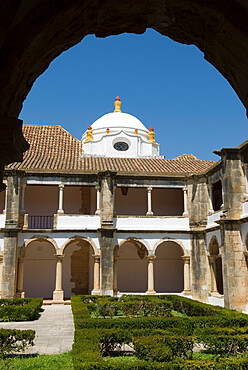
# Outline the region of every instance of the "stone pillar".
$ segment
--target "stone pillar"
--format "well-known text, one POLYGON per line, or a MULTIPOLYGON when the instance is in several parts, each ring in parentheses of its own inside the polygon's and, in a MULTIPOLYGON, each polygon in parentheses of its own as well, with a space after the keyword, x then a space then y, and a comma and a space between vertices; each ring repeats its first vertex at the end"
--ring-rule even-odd
POLYGON ((100 215, 100 196, 101 190, 99 185, 96 185, 95 189, 96 188, 97 195, 96 193, 97 197, 97 198, 96 201, 97 199, 96 210, 95 215, 100 215))
POLYGON ((100 255, 93 255, 94 259, 94 286, 92 291, 91 292, 92 295, 99 295, 100 293, 100 255))
POLYGON ((107 171, 105 172, 99 173, 101 193, 100 200, 101 227, 99 230, 101 234, 101 257, 100 261, 101 273, 101 279, 100 277, 101 285, 100 289, 102 295, 113 295, 114 273, 113 271, 114 267, 114 234, 116 230, 114 227, 114 199, 115 181, 115 177, 116 173, 107 171))
POLYGON ((118 295, 119 291, 118 293, 117 277, 117 269, 118 257, 120 256, 114 255, 114 260, 113 273, 114 277, 113 278, 113 291, 114 295, 118 295))
POLYGON ((214 294, 218 294, 217 284, 216 277, 216 259, 219 257, 215 255, 210 255, 212 256, 208 256, 210 266, 211 282, 211 293, 214 294))
POLYGON ((10 230, 4 232, 4 249, 3 260, 2 283, 2 287, 1 291, 2 293, 1 298, 14 298, 16 294, 17 266, 17 250, 18 230, 10 230))
POLYGON ((0 255, 0 296, 1 298, 1 293, 2 279, 2 269, 3 259, 3 255, 0 255))
POLYGON ((157 257, 153 256, 149 256, 145 257, 148 259, 148 289, 146 292, 146 294, 152 295, 150 294, 156 294, 155 290, 154 289, 154 259, 157 257))
POLYGON ((8 175, 7 182, 8 189, 7 196, 6 220, 5 224, 4 237, 3 269, 2 278, 2 298, 11 298, 15 297, 16 293, 17 269, 17 255, 18 233, 22 227, 22 221, 20 216, 21 194, 21 179, 22 173, 18 171, 13 171, 8 175))
POLYGON ((25 298, 25 292, 23 291, 23 287, 24 269, 24 257, 19 257, 18 262, 18 267, 17 284, 17 291, 16 296, 19 298, 25 298))
POLYGON ((63 198, 64 184, 59 184, 59 208, 57 212, 58 214, 62 214, 64 213, 63 206, 63 198))
POLYGON ((191 294, 191 287, 190 270, 190 256, 182 256, 182 257, 184 264, 184 287, 183 294, 187 295, 191 294))
POLYGON ((148 187, 147 190, 147 199, 148 205, 147 203, 148 209, 148 210, 146 214, 147 216, 151 216, 153 215, 152 208, 152 187, 148 187))
POLYGON ((53 299, 52 303, 64 303, 64 293, 62 289, 62 263, 64 256, 63 254, 55 254, 56 259, 57 257, 56 270, 55 289, 55 290, 53 293, 53 299))
POLYGON ((200 231, 201 230, 193 231, 192 229, 191 240, 191 257, 192 265, 191 263, 192 269, 191 267, 192 273, 192 285, 191 283, 192 291, 192 295, 193 299, 199 300, 203 302, 208 302, 209 292, 209 266, 207 257, 206 246, 206 239, 204 230, 200 231))
POLYGON ((222 214, 219 221, 221 232, 221 250, 223 277, 224 303, 226 308, 235 309, 239 311, 246 311, 248 296, 248 279, 247 268, 241 236, 241 222, 240 218, 242 214, 242 209, 246 188, 246 183, 244 171, 242 165, 242 154, 239 148, 233 148, 231 149, 225 148, 219 151, 214 152, 222 157, 223 174, 222 177, 223 201, 224 204, 222 214))
POLYGON ((188 215, 188 203, 187 198, 188 196, 187 187, 186 185, 183 189, 184 203, 184 209, 183 216, 187 217, 188 215))

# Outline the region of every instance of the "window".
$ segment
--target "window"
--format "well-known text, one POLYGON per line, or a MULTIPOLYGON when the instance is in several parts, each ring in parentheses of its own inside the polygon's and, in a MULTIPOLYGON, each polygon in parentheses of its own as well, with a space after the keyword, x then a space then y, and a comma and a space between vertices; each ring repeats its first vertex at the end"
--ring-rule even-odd
POLYGON ((214 211, 216 211, 220 209, 223 202, 222 195, 222 185, 221 180, 220 180, 213 184, 212 185, 212 202, 214 211))
POLYGON ((114 148, 119 151, 124 151, 128 150, 129 146, 126 142, 117 142, 114 144, 114 148))

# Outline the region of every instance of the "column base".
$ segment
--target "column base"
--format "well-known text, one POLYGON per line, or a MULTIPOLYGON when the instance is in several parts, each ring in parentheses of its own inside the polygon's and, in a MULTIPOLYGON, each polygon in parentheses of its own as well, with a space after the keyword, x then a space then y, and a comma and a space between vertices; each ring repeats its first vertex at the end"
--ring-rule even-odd
POLYGON ((155 295, 156 293, 156 291, 154 290, 147 290, 146 293, 148 295, 155 295))
POLYGON ((91 295, 100 295, 100 290, 92 290, 91 293, 91 295))
POLYGON ((113 292, 114 296, 116 296, 121 293, 117 290, 114 290, 113 292))
POLYGON ((23 292, 17 292, 16 295, 17 298, 25 298, 25 292, 21 291, 23 292))
POLYGON ((60 290, 62 291, 56 291, 56 289, 53 293, 53 297, 52 304, 64 304, 64 291, 60 290))
POLYGON ((188 215, 188 212, 184 211, 186 212, 183 212, 183 217, 188 217, 189 213, 188 215))
POLYGON ((100 292, 100 295, 106 295, 113 296, 114 293, 112 289, 108 290, 103 290, 103 288, 100 292))
POLYGON ((96 210, 95 213, 95 215, 100 215, 101 211, 100 213, 100 210, 96 210))
POLYGON ((149 211, 146 213, 146 216, 153 216, 153 212, 149 211))
POLYGON ((182 294, 185 295, 192 295, 192 294, 191 290, 188 290, 186 289, 182 291, 182 294))

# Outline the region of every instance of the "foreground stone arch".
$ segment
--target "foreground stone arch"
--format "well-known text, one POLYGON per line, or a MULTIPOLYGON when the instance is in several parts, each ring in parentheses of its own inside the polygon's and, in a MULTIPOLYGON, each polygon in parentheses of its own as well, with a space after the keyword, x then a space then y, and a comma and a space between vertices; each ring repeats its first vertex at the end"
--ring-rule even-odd
MULTIPOLYGON (((0 172, 3 172, 3 165, 15 161, 21 161, 23 152, 29 148, 21 134, 21 120, 16 120, 22 108, 22 104, 36 79, 46 70, 51 62, 64 51, 81 41, 87 34, 94 34, 99 37, 103 37, 120 34, 125 32, 141 34, 148 28, 152 28, 162 34, 180 43, 196 45, 204 54, 204 58, 212 64, 228 81, 234 89, 246 108, 248 108, 248 70, 247 66, 248 42, 248 30, 247 26, 248 8, 246 2, 238 0, 201 1, 195 0, 180 1, 176 0, 138 0, 134 2, 130 0, 124 2, 92 0, 59 1, 41 0, 30 2, 22 0, 16 0, 9 6, 0 6, 1 24, 0 53, 0 70, 1 74, 0 87, 0 124, 2 132, 1 140, 5 145, 4 150, 0 152, 0 172)), ((1 184, 0 189, 5 188, 1 184)))

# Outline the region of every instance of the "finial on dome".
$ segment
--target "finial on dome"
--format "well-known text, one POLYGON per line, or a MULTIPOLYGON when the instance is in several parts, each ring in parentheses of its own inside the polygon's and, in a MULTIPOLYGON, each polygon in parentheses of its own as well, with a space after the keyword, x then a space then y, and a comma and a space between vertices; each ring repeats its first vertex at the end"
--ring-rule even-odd
POLYGON ((114 112, 116 112, 114 113, 121 112, 121 103, 120 98, 118 95, 115 99, 114 106, 115 104, 115 108, 114 112))
POLYGON ((87 135, 86 140, 85 138, 85 142, 87 142, 91 140, 93 140, 93 132, 92 127, 93 126, 89 125, 86 133, 87 135))
POLYGON ((149 142, 157 143, 156 142, 154 138, 155 137, 154 128, 151 126, 149 129, 148 138, 149 136, 149 142))

